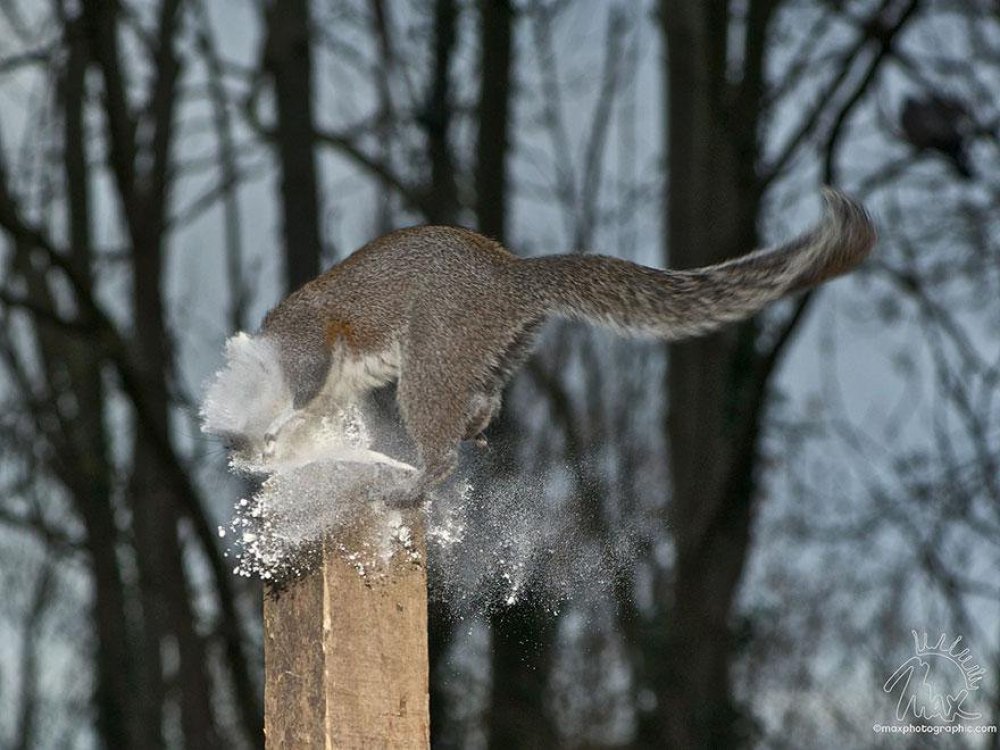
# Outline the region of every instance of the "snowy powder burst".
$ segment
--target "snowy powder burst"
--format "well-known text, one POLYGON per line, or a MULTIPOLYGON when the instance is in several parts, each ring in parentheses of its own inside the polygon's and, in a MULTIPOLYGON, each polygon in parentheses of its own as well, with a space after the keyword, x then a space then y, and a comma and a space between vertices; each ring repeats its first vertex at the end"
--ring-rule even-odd
POLYGON ((414 468, 369 449, 367 431, 357 408, 348 408, 316 422, 305 422, 283 438, 295 444, 297 450, 278 449, 272 457, 250 460, 244 455, 230 463, 235 472, 264 478, 253 497, 239 500, 229 530, 232 534, 231 551, 236 560, 236 574, 279 583, 309 572, 318 562, 322 541, 328 535, 339 552, 363 575, 385 568, 394 555, 401 554, 416 561, 420 556, 402 512, 386 507, 381 499, 392 489, 413 481, 414 468))
MULTIPOLYGON (((272 454, 240 454, 231 461, 232 471, 261 480, 254 495, 239 501, 228 529, 218 529, 228 541, 237 574, 279 585, 311 571, 319 563, 324 537, 363 576, 377 575, 396 554, 417 561, 421 557, 406 518, 413 516, 387 507, 381 499, 394 489, 414 481, 415 468, 371 449, 372 439, 359 407, 349 406, 319 417, 312 415, 284 433, 272 454)), ((563 600, 610 591, 622 562, 634 556, 638 546, 629 534, 601 546, 580 529, 580 518, 553 504, 546 482, 523 484, 481 478, 482 488, 473 487, 468 480, 458 479, 435 491, 423 509, 433 597, 445 600, 456 615, 482 614, 530 598, 554 610, 563 600)), ((269 381, 262 394, 271 402, 287 398, 270 351, 256 349, 238 336, 227 347, 228 364, 209 389, 203 415, 211 427, 241 428, 246 422, 238 407, 258 397, 248 380, 256 373, 269 381)))

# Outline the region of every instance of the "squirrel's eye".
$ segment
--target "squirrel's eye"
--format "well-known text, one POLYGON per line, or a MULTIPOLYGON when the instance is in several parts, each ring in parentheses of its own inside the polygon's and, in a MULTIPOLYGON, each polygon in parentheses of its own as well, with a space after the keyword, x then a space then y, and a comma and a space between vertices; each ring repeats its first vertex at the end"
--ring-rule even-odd
POLYGON ((222 442, 227 451, 232 452, 241 452, 245 450, 248 444, 248 441, 245 436, 234 433, 229 433, 222 436, 222 442))

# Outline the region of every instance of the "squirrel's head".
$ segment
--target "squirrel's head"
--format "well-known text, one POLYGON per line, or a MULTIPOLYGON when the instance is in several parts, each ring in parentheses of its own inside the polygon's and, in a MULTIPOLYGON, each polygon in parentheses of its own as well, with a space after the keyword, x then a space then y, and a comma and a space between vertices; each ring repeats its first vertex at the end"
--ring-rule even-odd
POLYGON ((266 431, 276 417, 291 406, 292 397, 281 367, 277 347, 265 337, 248 335, 241 332, 230 338, 225 345, 226 365, 218 371, 208 387, 200 411, 203 432, 219 436, 230 449, 236 452, 262 451, 266 431))

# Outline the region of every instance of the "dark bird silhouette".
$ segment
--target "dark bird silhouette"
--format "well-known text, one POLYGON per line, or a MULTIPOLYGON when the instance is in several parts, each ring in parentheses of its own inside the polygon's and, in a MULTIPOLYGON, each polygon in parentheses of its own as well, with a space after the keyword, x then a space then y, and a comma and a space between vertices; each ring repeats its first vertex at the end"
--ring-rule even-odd
POLYGON ((972 129, 972 120, 968 110, 962 102, 954 98, 937 94, 931 94, 920 98, 916 97, 907 98, 901 111, 900 122, 903 137, 919 151, 935 151, 946 157, 963 178, 968 179, 973 176, 969 159, 968 144, 972 129))

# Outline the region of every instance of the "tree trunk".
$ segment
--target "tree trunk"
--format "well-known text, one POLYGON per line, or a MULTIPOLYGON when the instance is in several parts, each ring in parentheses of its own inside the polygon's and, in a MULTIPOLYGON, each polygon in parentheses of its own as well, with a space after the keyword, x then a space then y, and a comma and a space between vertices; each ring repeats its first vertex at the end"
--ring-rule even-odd
POLYGON ((421 120, 426 133, 430 166, 430 192, 427 203, 427 218, 430 223, 450 224, 456 221, 459 205, 454 160, 450 140, 452 115, 451 76, 450 70, 456 38, 457 10, 455 0, 434 0, 434 46, 432 80, 427 102, 421 120))
MULTIPOLYGON (((103 422, 106 406, 100 359, 90 346, 75 337, 67 337, 62 349, 70 382, 69 390, 75 394, 78 410, 69 439, 75 447, 73 465, 66 468, 67 485, 86 530, 86 542, 94 584, 93 620, 96 637, 96 686, 94 695, 98 732, 107 748, 137 746, 141 743, 143 730, 136 707, 135 667, 128 649, 135 644, 126 622, 125 593, 117 558, 119 540, 115 525, 112 489, 114 470, 106 453, 110 442, 103 422)), ((92 279, 91 209, 84 122, 85 77, 90 62, 87 39, 78 20, 68 24, 64 35, 69 52, 59 89, 63 113, 63 157, 67 202, 67 223, 70 240, 70 256, 80 275, 92 279)))
MULTIPOLYGON (((179 536, 180 509, 184 503, 174 495, 177 490, 163 470, 159 446, 141 429, 136 432, 133 453, 133 471, 129 485, 148 646, 158 654, 166 647, 175 646, 179 657, 177 681, 185 748, 211 748, 218 747, 204 645, 195 627, 195 620, 179 536)), ((146 405, 155 416, 163 432, 167 432, 169 403, 166 379, 170 369, 162 294, 162 234, 157 228, 161 221, 150 204, 143 199, 140 204, 147 207, 146 218, 133 235, 133 303, 135 312, 136 350, 145 383, 146 405)), ((159 664, 153 690, 164 690, 162 668, 159 664)))
MULTIPOLYGON (((677 559, 666 591, 669 604, 660 656, 647 650, 658 700, 656 727, 645 726, 641 732, 669 748, 732 747, 741 743, 740 717, 732 702, 730 672, 732 652, 730 617, 748 552, 753 518, 753 470, 757 432, 747 421, 759 418, 744 408, 745 352, 754 335, 753 323, 703 338, 670 346, 667 380, 669 411, 666 423, 672 484, 669 517, 677 559), (743 471, 741 481, 734 481, 733 470, 743 471)), ((757 115, 758 101, 745 102, 727 80, 728 4, 720 1, 662 0, 661 18, 667 51, 666 95, 669 102, 666 141, 669 169, 665 250, 670 266, 697 267, 744 253, 757 246, 756 219, 758 201, 755 180, 757 122, 738 118, 757 115)), ((756 82, 747 80, 741 94, 760 92, 756 82)))
POLYGON ((505 242, 507 203, 507 160, 509 141, 509 128, 511 101, 511 59, 513 12, 510 0, 480 0, 481 47, 478 116, 477 166, 475 175, 477 224, 479 231, 501 242, 505 242))
MULTIPOLYGON (((99 2, 84 6, 93 52, 102 72, 110 164, 131 243, 131 270, 135 365, 142 405, 159 435, 169 435, 169 399, 167 380, 172 370, 165 319, 162 285, 166 219, 170 196, 171 173, 170 164, 180 65, 176 50, 180 0, 163 0, 159 7, 152 61, 154 74, 147 108, 152 126, 147 153, 136 140, 136 123, 128 101, 119 47, 117 5, 99 2)), ((163 746, 162 724, 165 704, 177 700, 185 749, 217 747, 219 743, 204 645, 196 626, 178 529, 183 500, 165 465, 164 458, 148 424, 135 431, 129 493, 142 604, 141 680, 138 692, 142 697, 145 746, 163 746), (172 646, 178 655, 176 696, 168 689, 161 653, 172 646)))
MULTIPOLYGON (((425 133, 430 174, 424 205, 424 217, 428 223, 452 224, 456 222, 459 207, 452 146, 450 141, 452 113, 451 86, 451 65, 456 38, 457 10, 455 0, 433 0, 433 63, 431 85, 419 122, 425 133)), ((453 622, 447 603, 434 596, 428 603, 428 637, 430 684, 430 715, 433 747, 442 748, 440 738, 453 734, 444 728, 450 717, 445 686, 450 677, 446 672, 447 656, 453 637, 453 622)))
POLYGON ((534 602, 524 601, 505 608, 491 619, 492 631, 492 688, 489 721, 488 746, 494 750, 517 748, 545 750, 559 746, 559 737, 547 702, 548 682, 553 661, 557 619, 534 602))
MULTIPOLYGON (((488 742, 490 748, 547 748, 557 746, 559 738, 548 699, 548 683, 551 671, 558 618, 533 601, 523 601, 499 611, 491 618, 491 687, 488 720, 488 742)), ((480 0, 480 82, 475 176, 477 221, 479 231, 502 242, 506 241, 509 198, 507 170, 512 99, 512 42, 515 10, 510 0, 480 0)), ((483 477, 483 483, 501 481, 508 475, 514 482, 521 469, 517 457, 518 415, 509 403, 490 427, 488 440, 497 447, 489 464, 490 477, 483 477)))
POLYGON ((321 250, 319 207, 320 201, 315 161, 314 141, 312 71, 308 0, 273 0, 266 11, 267 35, 264 56, 264 64, 273 81, 277 115, 277 144, 280 167, 286 290, 292 291, 319 274, 321 250))

